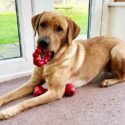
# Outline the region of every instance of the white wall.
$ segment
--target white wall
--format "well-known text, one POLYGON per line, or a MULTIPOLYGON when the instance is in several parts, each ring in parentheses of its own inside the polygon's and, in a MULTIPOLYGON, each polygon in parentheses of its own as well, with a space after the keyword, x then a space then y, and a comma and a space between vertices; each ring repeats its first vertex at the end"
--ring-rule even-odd
POLYGON ((123 2, 119 3, 113 3, 109 4, 109 18, 108 29, 108 33, 106 34, 111 35, 117 37, 125 41, 125 3, 121 3, 123 2))

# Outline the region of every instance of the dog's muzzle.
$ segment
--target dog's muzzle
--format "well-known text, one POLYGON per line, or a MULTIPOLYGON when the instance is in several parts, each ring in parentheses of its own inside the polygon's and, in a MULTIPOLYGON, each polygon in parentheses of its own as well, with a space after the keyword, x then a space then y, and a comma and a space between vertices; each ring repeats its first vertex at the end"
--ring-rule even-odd
POLYGON ((38 45, 45 49, 47 49, 50 43, 50 39, 47 37, 43 37, 45 38, 39 38, 37 42, 38 42, 38 45))

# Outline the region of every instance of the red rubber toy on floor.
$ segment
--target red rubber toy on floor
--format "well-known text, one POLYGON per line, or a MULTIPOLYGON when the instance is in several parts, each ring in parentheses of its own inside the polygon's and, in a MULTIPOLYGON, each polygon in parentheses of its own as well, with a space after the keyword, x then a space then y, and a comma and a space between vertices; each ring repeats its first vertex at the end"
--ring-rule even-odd
MULTIPOLYGON (((70 83, 69 82, 66 86, 65 90, 65 94, 63 95, 68 96, 73 96, 74 95, 76 91, 74 86, 70 83)), ((44 88, 40 85, 39 85, 35 87, 34 90, 34 95, 35 97, 43 94, 48 90, 44 88)))

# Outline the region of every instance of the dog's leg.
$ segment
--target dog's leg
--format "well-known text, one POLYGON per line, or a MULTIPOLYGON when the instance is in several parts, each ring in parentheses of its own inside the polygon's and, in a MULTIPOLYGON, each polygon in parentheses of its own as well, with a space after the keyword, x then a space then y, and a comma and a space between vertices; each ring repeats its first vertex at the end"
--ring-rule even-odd
POLYGON ((15 90, 8 93, 0 97, 0 106, 1 106, 6 103, 16 99, 24 96, 28 94, 32 93, 34 86, 35 86, 40 82, 42 78, 39 73, 35 72, 37 71, 35 69, 34 71, 30 79, 30 80, 20 87, 15 90))
POLYGON ((115 79, 107 79, 102 82, 101 82, 100 86, 101 84, 101 87, 107 87, 121 82, 125 81, 125 79, 113 78, 115 79))
POLYGON ((4 109, 1 111, 0 112, 0 120, 8 119, 8 118, 12 117, 21 112, 26 110, 27 109, 31 108, 35 106, 48 103, 55 100, 60 99, 63 97, 65 91, 65 87, 68 76, 66 73, 66 75, 62 77, 62 72, 57 72, 59 73, 53 74, 52 75, 47 77, 46 80, 46 81, 48 85, 48 91, 42 95, 39 96, 32 99, 27 100, 20 103, 14 106, 10 107, 6 109, 4 109))
POLYGON ((104 87, 119 83, 120 82, 125 81, 125 54, 124 56, 125 50, 125 45, 123 44, 124 45, 118 44, 120 45, 117 45, 113 48, 111 52, 111 56, 112 68, 114 75, 115 78, 109 79, 104 80, 101 84, 102 87, 104 87))
POLYGON ((57 99, 61 99, 64 93, 64 88, 66 87, 62 86, 64 87, 60 86, 62 87, 58 88, 58 90, 56 90, 57 88, 56 89, 52 89, 48 90, 45 94, 39 96, 32 99, 27 100, 16 105, 8 108, 1 111, 0 112, 0 120, 8 119, 8 118, 12 117, 21 112, 25 110, 33 107, 39 105, 48 103, 57 99))

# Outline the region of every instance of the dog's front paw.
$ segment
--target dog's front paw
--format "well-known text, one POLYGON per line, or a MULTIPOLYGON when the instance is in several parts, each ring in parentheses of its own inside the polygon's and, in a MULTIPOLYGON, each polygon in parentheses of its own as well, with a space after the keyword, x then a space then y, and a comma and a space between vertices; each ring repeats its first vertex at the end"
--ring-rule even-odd
POLYGON ((18 113, 20 113, 17 111, 19 110, 12 107, 5 109, 1 111, 0 112, 0 120, 3 120, 8 119, 14 116, 18 113))
POLYGON ((3 111, 0 111, 0 120, 4 120, 10 118, 11 116, 11 114, 5 110, 1 110, 3 111))
POLYGON ((101 82, 100 86, 103 87, 107 87, 111 84, 108 83, 111 81, 107 80, 103 80, 105 81, 101 82))

